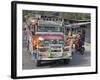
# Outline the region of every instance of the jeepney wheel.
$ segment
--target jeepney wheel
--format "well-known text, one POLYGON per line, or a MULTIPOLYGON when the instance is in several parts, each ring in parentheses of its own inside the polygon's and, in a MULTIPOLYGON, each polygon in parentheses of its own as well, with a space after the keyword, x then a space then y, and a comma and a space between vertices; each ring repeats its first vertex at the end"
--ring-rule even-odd
POLYGON ((84 55, 85 48, 83 46, 80 51, 81 54, 84 55))
POLYGON ((37 66, 40 66, 41 64, 41 60, 37 60, 36 63, 37 66))
POLYGON ((69 64, 70 59, 64 59, 63 62, 64 60, 64 64, 69 64))

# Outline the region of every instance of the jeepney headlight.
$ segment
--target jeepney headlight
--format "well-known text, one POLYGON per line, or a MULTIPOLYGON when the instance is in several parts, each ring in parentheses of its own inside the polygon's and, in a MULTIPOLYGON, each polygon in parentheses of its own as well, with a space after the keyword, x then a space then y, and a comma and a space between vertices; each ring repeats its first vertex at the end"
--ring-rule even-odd
POLYGON ((39 37, 39 40, 41 41, 45 40, 41 37, 39 37))

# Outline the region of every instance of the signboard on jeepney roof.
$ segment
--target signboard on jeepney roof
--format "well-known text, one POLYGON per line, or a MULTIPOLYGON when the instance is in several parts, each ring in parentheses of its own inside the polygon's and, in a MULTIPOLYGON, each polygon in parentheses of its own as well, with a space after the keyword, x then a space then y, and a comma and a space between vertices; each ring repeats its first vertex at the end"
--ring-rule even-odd
POLYGON ((47 21, 43 20, 39 20, 38 23, 39 26, 52 27, 62 27, 62 22, 60 21, 49 21, 45 20, 47 21))

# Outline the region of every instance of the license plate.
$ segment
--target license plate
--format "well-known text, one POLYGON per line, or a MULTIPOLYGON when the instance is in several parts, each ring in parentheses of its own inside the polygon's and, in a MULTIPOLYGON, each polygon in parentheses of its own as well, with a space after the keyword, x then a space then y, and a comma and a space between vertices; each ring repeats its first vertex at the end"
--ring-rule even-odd
POLYGON ((51 53, 51 56, 57 58, 62 56, 62 53, 51 53))

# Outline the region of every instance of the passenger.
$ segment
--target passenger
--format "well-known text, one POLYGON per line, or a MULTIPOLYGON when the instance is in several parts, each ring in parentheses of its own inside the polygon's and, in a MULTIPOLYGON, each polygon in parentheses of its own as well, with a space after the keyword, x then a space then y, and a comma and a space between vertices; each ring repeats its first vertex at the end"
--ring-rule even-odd
POLYGON ((72 46, 73 40, 72 42, 73 36, 72 38, 72 33, 73 32, 69 31, 67 36, 65 44, 68 45, 72 46))
POLYGON ((79 51, 83 56, 85 48, 83 47, 85 39, 84 41, 84 35, 79 32, 81 31, 78 31, 75 42, 75 47, 76 51, 79 51), (83 38, 82 39, 82 37, 83 37, 83 38))
POLYGON ((72 54, 75 52, 75 43, 74 45, 75 38, 74 40, 73 35, 71 31, 69 31, 67 36, 65 44, 67 45, 65 46, 70 46, 70 50, 72 54))
POLYGON ((81 34, 79 30, 76 35, 75 42, 75 48, 78 48, 79 46, 79 41, 80 43, 81 34))

